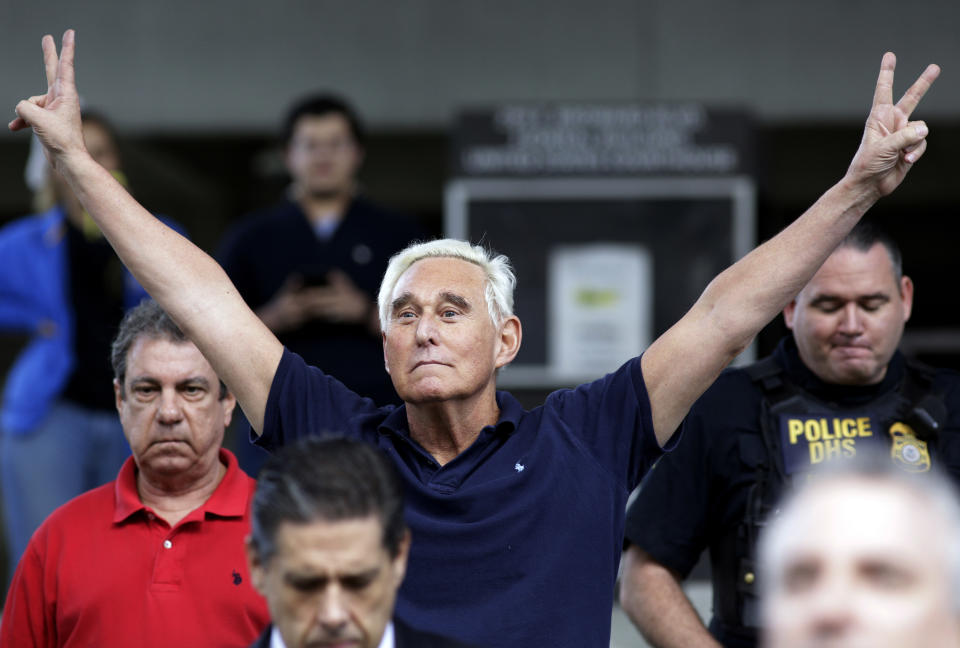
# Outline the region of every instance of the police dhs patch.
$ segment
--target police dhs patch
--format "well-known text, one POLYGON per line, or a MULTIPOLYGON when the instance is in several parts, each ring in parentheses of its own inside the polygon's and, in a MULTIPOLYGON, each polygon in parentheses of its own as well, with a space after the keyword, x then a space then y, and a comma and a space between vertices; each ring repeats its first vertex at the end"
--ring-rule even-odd
POLYGON ((781 445, 785 474, 792 475, 808 471, 818 464, 839 459, 849 459, 856 456, 857 449, 865 444, 878 442, 878 437, 874 434, 877 424, 870 416, 858 415, 802 415, 782 414, 779 418, 781 445))

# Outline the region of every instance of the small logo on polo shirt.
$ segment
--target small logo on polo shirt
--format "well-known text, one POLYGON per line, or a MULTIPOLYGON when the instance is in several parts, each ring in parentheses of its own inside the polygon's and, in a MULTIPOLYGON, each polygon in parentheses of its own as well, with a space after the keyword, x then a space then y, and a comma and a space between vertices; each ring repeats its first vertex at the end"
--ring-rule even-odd
POLYGON ((242 582, 242 577, 240 573, 235 570, 232 573, 233 584, 237 586, 239 586, 242 582))
POLYGON ((514 467, 517 472, 519 473, 524 471, 525 467, 525 465, 519 462, 517 462, 514 467))

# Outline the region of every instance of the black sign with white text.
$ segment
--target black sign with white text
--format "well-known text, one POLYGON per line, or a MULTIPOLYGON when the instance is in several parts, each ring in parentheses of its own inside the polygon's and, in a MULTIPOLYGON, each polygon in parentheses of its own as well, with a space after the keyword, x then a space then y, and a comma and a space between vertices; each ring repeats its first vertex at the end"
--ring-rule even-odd
POLYGON ((460 115, 455 129, 452 166, 454 177, 556 176, 560 175, 599 176, 651 174, 664 175, 751 175, 754 170, 754 133, 751 117, 743 110, 709 108, 697 103, 613 105, 507 105, 490 109, 467 110, 460 115))

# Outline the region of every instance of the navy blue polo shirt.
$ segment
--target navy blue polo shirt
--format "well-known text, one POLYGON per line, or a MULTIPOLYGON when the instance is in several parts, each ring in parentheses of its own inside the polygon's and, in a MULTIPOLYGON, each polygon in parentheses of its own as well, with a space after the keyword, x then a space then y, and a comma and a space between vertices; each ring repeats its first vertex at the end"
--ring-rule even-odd
POLYGON ((379 446, 392 459, 406 486, 406 514, 413 538, 407 575, 398 596, 396 615, 414 626, 481 646, 567 646, 571 647, 608 646, 615 579, 621 552, 626 498, 661 451, 653 432, 649 401, 637 357, 612 374, 574 389, 553 392, 542 406, 526 412, 508 392, 496 392, 501 415, 497 424, 483 429, 473 445, 442 467, 410 436, 404 406, 377 407, 286 349, 271 387, 260 444, 270 450, 307 435, 338 434, 363 439, 379 446))

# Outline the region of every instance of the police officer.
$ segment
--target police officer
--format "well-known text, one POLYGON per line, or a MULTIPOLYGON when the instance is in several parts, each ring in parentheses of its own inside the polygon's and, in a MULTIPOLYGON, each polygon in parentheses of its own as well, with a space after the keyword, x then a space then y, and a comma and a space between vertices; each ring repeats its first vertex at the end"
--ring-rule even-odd
POLYGON ((927 368, 907 360, 896 350, 912 308, 913 283, 902 274, 900 252, 893 241, 866 222, 859 223, 783 313, 791 333, 770 356, 746 368, 727 370, 690 410, 678 448, 662 458, 645 479, 628 513, 626 536, 629 544, 621 586, 621 604, 647 640, 655 646, 755 646, 758 615, 754 563, 756 538, 784 489, 819 463, 849 457, 882 443, 894 464, 907 472, 925 472, 938 463, 960 481, 960 374, 927 368), (679 586, 707 547, 711 553, 714 616, 707 631, 679 586))

